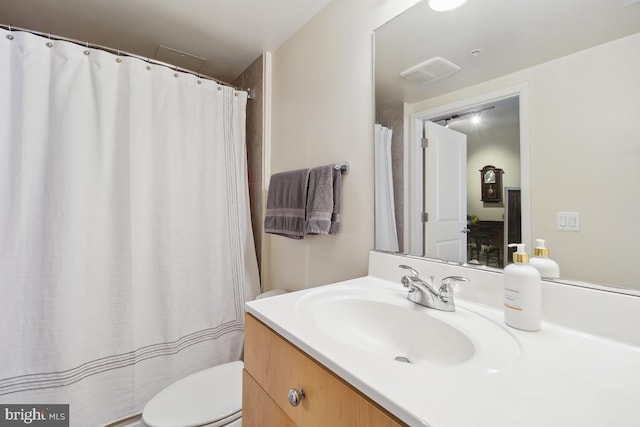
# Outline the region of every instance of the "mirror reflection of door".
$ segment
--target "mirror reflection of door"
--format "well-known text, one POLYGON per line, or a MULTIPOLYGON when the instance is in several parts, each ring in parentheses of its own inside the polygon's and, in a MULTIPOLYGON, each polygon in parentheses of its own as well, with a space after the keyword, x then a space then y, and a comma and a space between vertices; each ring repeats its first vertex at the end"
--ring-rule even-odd
POLYGON ((424 244, 424 256, 450 261, 467 262, 467 254, 467 138, 464 134, 429 121, 424 121, 424 133, 427 143, 423 145, 425 182, 424 187, 424 210, 428 215, 423 216, 424 244))
POLYGON ((431 120, 441 125, 447 125, 448 129, 466 135, 466 169, 460 176, 466 176, 466 210, 464 218, 468 232, 465 237, 464 255, 458 256, 453 243, 445 238, 442 242, 438 242, 438 232, 430 232, 429 228, 438 226, 433 212, 440 214, 441 208, 450 218, 453 209, 451 201, 446 199, 447 195, 455 199, 459 186, 450 182, 445 184, 447 176, 439 176, 456 168, 446 165, 441 158, 435 166, 429 167, 425 156, 424 171, 424 197, 425 211, 429 212, 429 221, 423 224, 424 256, 501 268, 509 262, 510 258, 505 244, 521 239, 521 214, 516 191, 520 186, 520 152, 519 101, 517 96, 478 105, 470 106, 445 116, 435 117, 431 120), (487 163, 504 169, 503 181, 504 191, 501 203, 483 203, 482 199, 479 172, 487 163), (428 201, 433 193, 443 199, 443 208, 440 207, 440 200, 428 201), (510 194, 506 193, 507 189, 514 190, 510 194), (431 176, 435 171, 439 171, 435 176, 431 176), (479 115, 473 112, 481 111, 479 115), (512 204, 507 208, 510 200, 512 204))

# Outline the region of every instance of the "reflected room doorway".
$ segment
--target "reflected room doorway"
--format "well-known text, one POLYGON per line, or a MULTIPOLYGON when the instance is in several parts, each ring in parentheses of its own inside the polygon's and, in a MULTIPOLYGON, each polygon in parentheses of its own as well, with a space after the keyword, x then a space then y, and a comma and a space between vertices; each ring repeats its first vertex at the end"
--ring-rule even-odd
MULTIPOLYGON (((521 101, 521 91, 493 99, 488 96, 482 101, 464 105, 460 102, 455 109, 441 109, 439 113, 434 109, 411 115, 417 129, 418 119, 423 125, 427 121, 434 122, 467 135, 468 140, 467 197, 467 210, 468 224, 466 229, 467 237, 467 247, 466 258, 469 263, 501 268, 507 265, 510 259, 507 243, 526 241, 530 212, 523 212, 524 205, 528 210, 528 141, 523 141, 521 101), (487 164, 503 170, 500 197, 495 202, 483 200, 481 171, 487 164)), ((410 240, 419 240, 422 256, 440 258, 428 252, 427 242, 428 238, 426 222, 420 221, 419 232, 411 233, 410 240)), ((432 215, 426 208, 427 195, 423 193, 421 206, 411 206, 420 210, 421 221, 432 215)), ((424 175, 423 189, 428 189, 426 164, 420 162, 419 167, 424 175)))

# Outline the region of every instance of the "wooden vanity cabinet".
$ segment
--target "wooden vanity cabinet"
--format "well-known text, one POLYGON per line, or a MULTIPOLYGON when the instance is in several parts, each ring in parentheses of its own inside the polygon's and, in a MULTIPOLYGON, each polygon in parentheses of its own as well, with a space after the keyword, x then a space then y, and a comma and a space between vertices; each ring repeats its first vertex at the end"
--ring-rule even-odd
POLYGON ((243 427, 286 427, 290 426, 309 427, 375 427, 397 427, 406 425, 362 394, 336 375, 249 314, 245 318, 245 351, 243 379, 243 427), (289 403, 288 396, 290 389, 304 389, 304 398, 295 406, 289 403))

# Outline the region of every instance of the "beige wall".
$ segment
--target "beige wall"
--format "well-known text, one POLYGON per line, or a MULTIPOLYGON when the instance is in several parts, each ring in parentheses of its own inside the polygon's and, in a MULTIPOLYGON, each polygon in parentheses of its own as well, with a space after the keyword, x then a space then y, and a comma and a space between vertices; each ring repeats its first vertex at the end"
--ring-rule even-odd
POLYGON ((640 210, 640 87, 640 33, 478 85, 412 105, 409 112, 425 110, 516 85, 527 84, 529 95, 532 237, 546 239, 552 257, 560 264, 562 277, 630 288, 640 288, 640 276, 633 267, 637 260, 635 246, 640 235, 635 220, 640 210), (556 231, 556 211, 576 211, 580 213, 581 231, 577 233, 556 231))
POLYGON ((264 234, 263 245, 263 289, 281 288, 295 290, 361 276, 367 273, 368 251, 373 248, 373 107, 372 38, 373 30, 394 16, 414 4, 417 0, 334 0, 295 35, 272 54, 271 144, 269 169, 271 173, 333 162, 348 161, 351 165, 351 172, 343 178, 342 232, 336 236, 309 236, 300 241, 264 234))
MULTIPOLYGON (((640 131, 639 109, 640 89, 636 77, 640 69, 640 35, 636 35, 424 102, 416 108, 425 109, 521 84, 527 84, 529 97, 532 195, 532 236, 547 239, 553 257, 560 263, 563 277, 631 287, 640 287, 639 275, 630 270, 636 256, 632 246, 638 233, 633 220, 639 211, 640 153, 637 142, 640 131), (577 233, 555 231, 556 211, 580 211, 582 231, 577 233)), ((352 162, 352 171, 344 180, 343 234, 335 237, 312 237, 299 242, 266 234, 263 243, 263 275, 265 288, 300 289, 366 274, 367 253, 373 246, 372 130, 373 126, 372 30, 413 4, 416 0, 335 0, 273 54, 271 159, 267 166, 273 172, 345 160, 352 162)))

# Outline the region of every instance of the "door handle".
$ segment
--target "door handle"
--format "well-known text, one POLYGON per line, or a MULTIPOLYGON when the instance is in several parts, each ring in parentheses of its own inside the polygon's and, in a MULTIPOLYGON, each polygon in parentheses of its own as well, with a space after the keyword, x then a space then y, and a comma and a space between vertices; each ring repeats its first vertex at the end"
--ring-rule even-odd
POLYGON ((460 232, 463 233, 469 233, 471 230, 467 228, 462 229, 460 232))

